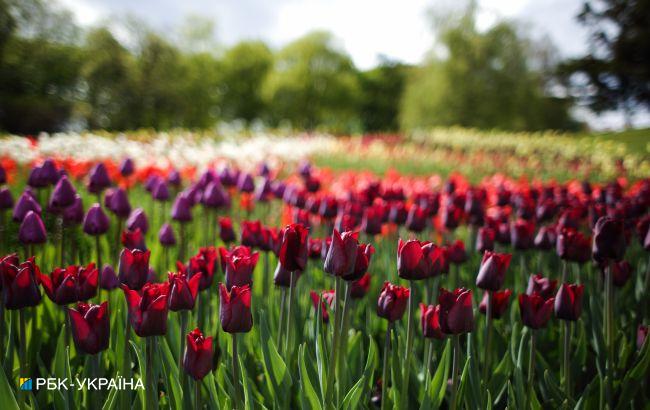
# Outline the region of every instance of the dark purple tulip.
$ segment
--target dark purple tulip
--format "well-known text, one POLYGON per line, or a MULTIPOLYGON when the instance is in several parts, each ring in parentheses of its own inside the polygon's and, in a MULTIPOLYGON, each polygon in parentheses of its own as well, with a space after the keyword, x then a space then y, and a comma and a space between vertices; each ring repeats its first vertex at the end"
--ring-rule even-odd
POLYGON ((260 185, 256 186, 254 197, 256 202, 266 202, 272 197, 271 183, 269 178, 265 177, 260 185))
POLYGON ((271 185, 272 192, 275 197, 279 199, 283 198, 286 189, 286 185, 284 182, 280 181, 273 181, 271 185))
POLYGON ((354 271, 357 253, 358 243, 358 232, 345 231, 342 235, 335 229, 333 232, 331 245, 329 246, 327 256, 324 265, 324 271, 332 275, 342 277, 350 275, 354 271))
POLYGON ((60 178, 52 192, 49 203, 50 207, 56 210, 60 210, 69 206, 73 204, 75 200, 76 192, 74 187, 66 176, 60 178))
POLYGON ((255 185, 252 176, 248 173, 242 173, 241 175, 240 173, 237 183, 237 189, 242 192, 249 193, 253 192, 255 188, 255 185))
POLYGON ((474 326, 474 321, 472 305, 472 291, 464 288, 459 288, 450 292, 441 287, 439 296, 440 314, 439 318, 441 331, 446 334, 461 334, 471 332, 474 326))
POLYGON ((491 228, 486 226, 478 229, 476 241, 476 249, 479 253, 483 253, 486 251, 493 251, 494 249, 495 230, 491 228))
POLYGON ((105 197, 105 203, 107 203, 107 208, 117 216, 122 219, 127 218, 131 212, 131 207, 127 192, 121 188, 117 188, 112 191, 109 197, 108 192, 105 197))
POLYGON ((104 164, 100 162, 94 166, 91 170, 89 175, 88 188, 89 192, 94 193, 100 193, 111 185, 111 181, 105 166, 104 164))
POLYGON ((84 216, 83 204, 80 196, 76 194, 73 204, 62 211, 61 215, 63 219, 64 224, 68 226, 82 224, 84 216))
POLYGON ((5 210, 10 209, 14 206, 14 202, 13 197, 10 190, 6 187, 2 187, 1 189, 0 187, 0 212, 4 211, 5 210))
POLYGON ((80 351, 87 354, 93 355, 105 350, 109 347, 110 331, 110 321, 108 309, 108 302, 104 302, 100 305, 96 305, 83 303, 79 303, 76 309, 68 309, 67 311, 70 321, 72 337, 76 347, 80 351))
POLYGON ((611 260, 616 261, 622 260, 626 249, 626 240, 624 230, 624 225, 622 220, 606 216, 598 219, 594 231, 592 249, 593 258, 597 261, 611 260))
POLYGON ((182 179, 179 171, 175 169, 173 169, 169 174, 167 178, 167 182, 171 185, 178 187, 182 184, 182 179))
POLYGON ((42 171, 42 175, 47 181, 49 185, 53 185, 57 182, 60 177, 60 173, 58 171, 54 162, 51 158, 47 158, 43 163, 41 167, 42 171))
POLYGON ((13 213, 12 217, 15 222, 20 222, 24 219, 28 212, 32 211, 40 215, 42 211, 40 206, 33 197, 27 192, 23 192, 14 206, 13 213))
POLYGON ((155 188, 159 182, 161 178, 157 175, 149 175, 145 181, 144 186, 146 191, 150 193, 152 193, 155 188))
POLYGON ((134 231, 139 228, 142 232, 146 234, 149 228, 148 221, 145 211, 141 208, 136 208, 130 215, 126 222, 126 226, 128 230, 134 231))
POLYGON ((21 223, 19 231, 19 239, 22 244, 38 244, 45 243, 47 238, 46 231, 41 217, 33 211, 29 211, 21 223))
POLYGON ((544 250, 549 250, 553 249, 556 245, 557 238, 554 227, 550 226, 541 226, 534 239, 534 245, 537 249, 544 250))
POLYGON ((548 278, 543 277, 541 274, 535 274, 530 276, 526 292, 527 295, 531 295, 535 293, 539 294, 542 298, 547 299, 552 298, 555 293, 555 290, 557 286, 557 280, 553 280, 548 278))
POLYGON ((162 336, 166 334, 167 330, 169 282, 163 283, 148 283, 142 288, 141 292, 129 289, 127 285, 122 285, 128 308, 128 319, 136 334, 141 337, 156 336, 162 336))
POLYGON ((506 270, 508 269, 512 256, 511 254, 504 254, 486 251, 483 256, 478 275, 477 274, 476 284, 480 289, 495 291, 499 290, 504 282, 506 270))
POLYGON ((38 284, 39 283, 40 271, 34 260, 34 256, 20 264, 16 254, 12 254, 0 259, 0 276, 2 295, 2 300, 6 309, 11 310, 20 309, 38 305, 41 300, 41 296, 38 284))
POLYGON ((44 173, 42 167, 38 166, 32 168, 29 175, 27 183, 30 187, 37 188, 41 188, 45 187, 49 184, 49 180, 44 173))
POLYGON ((132 159, 130 158, 125 158, 122 162, 120 166, 120 172, 122 176, 127 177, 131 176, 134 173, 135 169, 134 163, 132 159))
POLYGON ((83 231, 87 234, 93 236, 103 235, 108 231, 109 227, 109 219, 103 210, 99 203, 94 203, 89 209, 85 216, 83 223, 83 231))
POLYGON ((221 185, 218 180, 216 180, 209 183, 208 184, 203 192, 201 199, 201 203, 205 206, 209 208, 229 208, 231 203, 230 198, 228 194, 221 185))
POLYGON ((102 270, 100 284, 101 288, 107 290, 112 290, 118 287, 120 283, 118 278, 112 266, 108 264, 105 264, 102 270))
POLYGON ((176 244, 176 240, 174 232, 172 226, 168 223, 164 223, 161 227, 158 234, 159 241, 161 245, 166 246, 173 246, 176 244))
POLYGON ((251 330, 253 323, 251 311, 251 297, 250 286, 246 285, 242 287, 234 286, 228 291, 224 283, 219 283, 220 297, 220 322, 224 331, 230 333, 245 333, 251 330))
POLYGON ((160 202, 165 202, 169 200, 170 196, 169 190, 167 184, 164 180, 160 180, 159 182, 153 190, 152 195, 153 199, 160 202))
POLYGON ((192 310, 194 307, 199 288, 199 283, 201 279, 201 273, 196 274, 188 279, 185 273, 173 273, 169 272, 168 279, 170 290, 168 301, 170 311, 192 310))
POLYGON ((386 319, 390 322, 394 322, 402 318, 406 309, 410 293, 410 289, 389 283, 385 281, 378 299, 377 311, 378 316, 386 319))
POLYGON ((338 212, 338 202, 335 197, 329 196, 324 196, 321 200, 318 206, 318 214, 324 218, 332 218, 336 216, 338 212))
POLYGON ((582 310, 582 296, 583 298, 584 285, 578 285, 563 283, 561 286, 555 298, 554 306, 556 317, 563 320, 574 321, 578 320, 582 310))
POLYGON ((142 251, 138 249, 131 250, 127 249, 123 249, 120 255, 119 269, 119 278, 120 282, 127 285, 130 289, 137 290, 141 289, 147 281, 149 273, 149 268, 150 250, 142 251))
POLYGON ((171 214, 172 219, 176 221, 183 222, 188 222, 192 220, 191 207, 189 200, 185 195, 179 194, 176 199, 172 207, 171 214))

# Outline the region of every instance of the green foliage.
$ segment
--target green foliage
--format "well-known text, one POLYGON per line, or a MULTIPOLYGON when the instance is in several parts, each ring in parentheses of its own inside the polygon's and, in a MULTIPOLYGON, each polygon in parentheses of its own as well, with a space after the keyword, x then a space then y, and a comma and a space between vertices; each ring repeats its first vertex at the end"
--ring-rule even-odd
POLYGON ((360 111, 360 115, 364 131, 394 131, 399 128, 398 119, 399 107, 399 103, 409 67, 403 64, 389 61, 383 61, 379 66, 371 70, 360 73, 360 78, 361 86, 363 90, 360 111))

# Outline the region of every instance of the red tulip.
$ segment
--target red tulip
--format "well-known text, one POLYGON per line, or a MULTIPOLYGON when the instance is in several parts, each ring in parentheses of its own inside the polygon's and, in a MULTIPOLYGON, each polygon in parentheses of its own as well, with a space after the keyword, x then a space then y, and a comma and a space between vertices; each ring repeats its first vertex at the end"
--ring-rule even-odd
POLYGON ((276 254, 280 253, 279 252, 280 242, 280 234, 276 228, 263 226, 261 230, 260 242, 258 245, 259 249, 263 251, 271 251, 276 254))
POLYGON ((427 221, 427 217, 426 210, 422 208, 415 204, 410 207, 408 214, 405 224, 406 228, 410 231, 415 232, 422 232, 426 227, 427 221))
POLYGON ((599 218, 594 229, 592 250, 593 256, 596 261, 608 260, 619 261, 623 259, 626 247, 626 242, 623 220, 605 216, 599 218))
POLYGON ((488 251, 493 251, 494 247, 495 233, 494 229, 487 227, 480 227, 477 233, 476 244, 476 250, 481 253, 488 251))
POLYGON ((34 257, 29 258, 24 262, 19 264, 19 259, 14 253, 4 257, 0 262, 0 277, 2 284, 1 289, 5 308, 9 310, 15 310, 38 305, 42 299, 38 285, 41 274, 39 268, 34 261, 34 257))
POLYGON ((584 285, 569 284, 565 283, 561 285, 561 286, 555 298, 555 305, 554 303, 556 317, 563 320, 576 321, 580 316, 582 309, 582 300, 584 288, 584 285))
POLYGON ((410 289, 389 283, 385 281, 378 299, 377 312, 378 316, 386 319, 391 322, 401 319, 406 309, 410 293, 410 289))
POLYGON ((130 289, 127 285, 122 285, 128 308, 128 319, 136 334, 141 337, 161 335, 165 335, 167 330, 168 306, 169 282, 163 283, 146 283, 141 290, 140 293, 135 290, 130 289))
POLYGON ((430 242, 421 242, 417 240, 410 240, 404 243, 400 238, 398 242, 397 267, 399 277, 410 280, 420 280, 440 274, 443 264, 443 250, 430 242))
POLYGON ((304 225, 298 224, 290 224, 283 229, 281 243, 279 251, 278 258, 283 267, 288 271, 304 271, 307 263, 308 255, 308 230, 304 225))
POLYGON ((504 281, 506 270, 508 269, 512 256, 511 254, 502 254, 490 251, 486 251, 483 256, 476 282, 477 286, 482 289, 495 291, 500 289, 504 281))
POLYGON ((355 262, 355 267, 351 275, 343 276, 343 279, 349 282, 353 282, 358 280, 367 272, 371 258, 375 251, 373 245, 360 243, 357 248, 357 254, 355 262))
POLYGON ((329 323, 329 315, 324 298, 322 298, 320 294, 314 291, 310 291, 310 296, 313 305, 317 313, 319 308, 319 301, 320 303, 321 316, 323 323, 329 323))
POLYGON ((553 297, 546 299, 536 292, 531 294, 519 294, 519 305, 521 318, 524 325, 532 329, 539 329, 545 327, 551 317, 553 311, 554 301, 553 297))
POLYGON ((241 287, 245 285, 252 285, 252 275, 259 258, 259 252, 252 252, 250 248, 245 246, 238 246, 229 251, 222 247, 219 250, 221 257, 221 263, 225 273, 226 286, 230 289, 233 285, 241 287))
POLYGON ((241 221, 241 244, 253 248, 259 246, 261 239, 261 234, 262 226, 260 220, 254 221, 241 221))
POLYGON ((314 238, 308 237, 308 247, 309 251, 308 255, 309 259, 321 259, 324 245, 323 239, 318 238, 314 238))
POLYGON ((371 277, 370 273, 366 273, 358 280, 350 283, 350 287, 351 285, 350 295, 352 299, 359 299, 364 297, 368 292, 370 287, 371 277))
POLYGON ((648 329, 649 329, 647 325, 642 325, 642 324, 638 326, 637 333, 637 348, 640 349, 642 348, 647 339, 648 333, 648 329))
POLYGON ((219 234, 222 241, 227 244, 233 242, 236 238, 236 236, 233 227, 232 220, 227 217, 219 217, 218 220, 220 231, 219 229, 219 234))
MULTIPOLYGON (((510 297, 512 293, 511 289, 506 289, 502 291, 493 291, 492 296, 492 301, 491 314, 492 318, 497 319, 501 318, 504 313, 508 307, 510 297)), ((487 311, 487 307, 488 291, 485 291, 481 302, 479 305, 479 311, 485 315, 487 311)))
POLYGON ((530 276, 526 292, 527 295, 531 295, 535 293, 539 294, 543 299, 550 299, 555 294, 555 290, 557 285, 557 280, 553 280, 548 278, 543 277, 541 274, 535 274, 530 276))
POLYGON ((168 279, 170 290, 168 300, 169 310, 173 311, 192 310, 194 307, 199 288, 199 284, 202 277, 200 272, 194 275, 189 279, 183 272, 173 273, 169 272, 168 279))
POLYGON ((131 250, 127 249, 123 249, 120 255, 119 267, 118 268, 120 282, 126 285, 133 290, 139 290, 146 284, 149 271, 150 250, 142 251, 138 249, 131 250))
POLYGON ((557 238, 556 249, 558 255, 561 259, 574 262, 584 263, 590 259, 590 239, 577 230, 569 228, 564 228, 560 230, 557 238))
POLYGON ((335 228, 332 235, 332 241, 329 247, 324 266, 324 271, 332 275, 343 277, 350 275, 354 272, 357 254, 358 242, 358 232, 345 231, 342 235, 335 228))
POLYGON ((520 250, 525 250, 529 249, 533 246, 533 242, 535 233, 535 225, 533 222, 525 220, 520 218, 515 223, 511 225, 511 241, 514 248, 520 250))
POLYGON ((190 258, 188 265, 188 279, 189 279, 196 274, 201 273, 201 279, 199 285, 199 290, 204 290, 210 287, 213 282, 213 278, 217 268, 218 254, 217 249, 212 246, 200 248, 198 253, 194 256, 190 258))
POLYGON ((104 302, 100 305, 78 303, 77 309, 67 309, 67 311, 70 321, 73 340, 78 351, 93 355, 105 350, 109 347, 110 331, 110 321, 108 309, 108 302, 104 302))
POLYGON ((98 279, 98 270, 93 262, 84 267, 82 266, 69 266, 66 268, 55 268, 49 276, 41 274, 39 278, 44 289, 49 298, 55 303, 59 305, 64 305, 77 302, 85 301, 94 297, 97 293, 98 279))
POLYGON ((461 240, 456 240, 448 246, 449 253, 448 254, 450 262, 454 264, 458 265, 462 264, 467 261, 468 257, 465 248, 464 242, 461 240))
POLYGON ((440 323, 439 319, 440 315, 440 305, 435 306, 431 305, 427 306, 427 305, 420 303, 421 319, 421 326, 424 338, 444 339, 445 335, 442 331, 440 327, 440 323))
POLYGON ((461 334, 473 331, 474 321, 472 306, 472 291, 464 288, 459 288, 451 292, 441 288, 438 300, 440 307, 440 326, 442 331, 446 334, 461 334))
POLYGON ((251 298, 250 287, 247 285, 241 287, 233 285, 229 292, 224 284, 220 282, 219 286, 221 299, 220 304, 220 319, 223 331, 230 333, 245 333, 250 331, 252 327, 251 298))
POLYGON ((122 232, 121 237, 121 242, 124 247, 131 250, 138 249, 142 251, 146 251, 147 249, 145 243, 144 236, 140 228, 136 228, 134 231, 126 230, 122 232))
POLYGON ((194 380, 201 380, 212 370, 214 353, 213 350, 213 337, 207 337, 206 339, 200 330, 197 328, 187 334, 187 339, 183 359, 183 365, 184 371, 188 373, 194 380))

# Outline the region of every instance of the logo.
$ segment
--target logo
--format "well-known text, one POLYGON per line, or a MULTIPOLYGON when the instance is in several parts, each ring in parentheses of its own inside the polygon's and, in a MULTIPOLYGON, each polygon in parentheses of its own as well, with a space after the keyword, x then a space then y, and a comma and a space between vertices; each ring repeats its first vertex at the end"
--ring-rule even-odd
POLYGON ((20 390, 27 391, 31 391, 33 388, 33 383, 31 378, 21 378, 23 377, 19 378, 19 382, 20 390))

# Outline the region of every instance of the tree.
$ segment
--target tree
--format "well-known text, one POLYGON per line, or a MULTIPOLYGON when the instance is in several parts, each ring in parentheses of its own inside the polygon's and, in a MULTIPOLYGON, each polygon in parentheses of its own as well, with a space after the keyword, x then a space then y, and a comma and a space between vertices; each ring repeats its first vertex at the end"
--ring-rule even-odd
POLYGON ((248 123, 255 119, 262 118, 264 114, 265 105, 261 91, 263 83, 273 63, 273 56, 266 44, 260 41, 245 41, 234 46, 226 51, 221 61, 221 77, 222 85, 221 89, 222 105, 221 113, 224 118, 229 120, 240 119, 244 120, 248 123))
POLYGON ((585 2, 583 10, 578 17, 579 21, 591 29, 591 53, 580 58, 567 61, 560 69, 560 74, 569 78, 572 92, 584 101, 596 112, 623 109, 629 125, 631 113, 638 107, 650 107, 650 2, 638 0, 594 0, 585 2))
POLYGON ((358 116, 359 88, 358 76, 350 58, 336 47, 333 37, 328 32, 311 32, 286 46, 276 55, 273 68, 264 85, 264 93, 269 105, 271 123, 277 124, 284 120, 290 121, 291 126, 308 129, 313 129, 320 126, 336 132, 347 132, 360 129, 358 116))
POLYGON ((575 122, 570 119, 567 108, 569 104, 558 97, 550 97, 545 94, 544 76, 531 68, 532 48, 531 42, 520 34, 514 24, 504 21, 498 23, 485 32, 478 32, 475 22, 475 7, 471 4, 457 19, 446 19, 437 36, 446 53, 445 58, 433 57, 422 66, 414 70, 407 82, 402 101, 400 123, 404 129, 457 125, 487 129, 494 128, 517 131, 542 129, 551 127, 564 129, 575 127, 575 122), (546 115, 547 110, 553 112, 555 116, 546 115))
POLYGON ((383 60, 378 67, 361 73, 360 77, 362 92, 362 98, 360 114, 364 131, 396 131, 399 127, 398 117, 399 111, 399 104, 409 66, 388 60, 383 60))

